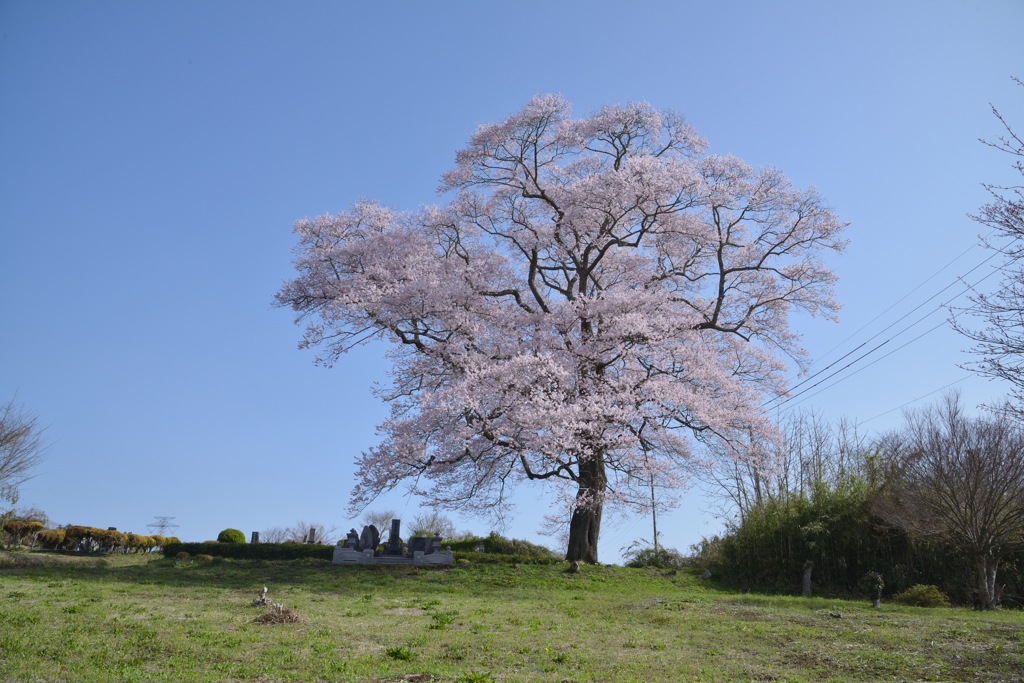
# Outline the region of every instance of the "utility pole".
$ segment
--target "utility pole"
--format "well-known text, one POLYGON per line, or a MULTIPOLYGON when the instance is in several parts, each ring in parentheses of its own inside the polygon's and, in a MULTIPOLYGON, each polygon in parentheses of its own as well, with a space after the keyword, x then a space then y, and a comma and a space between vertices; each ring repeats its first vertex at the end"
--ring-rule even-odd
POLYGON ((656 514, 656 510, 655 495, 653 473, 650 479, 652 507, 653 533, 655 554, 657 557, 658 547, 658 538, 656 514))

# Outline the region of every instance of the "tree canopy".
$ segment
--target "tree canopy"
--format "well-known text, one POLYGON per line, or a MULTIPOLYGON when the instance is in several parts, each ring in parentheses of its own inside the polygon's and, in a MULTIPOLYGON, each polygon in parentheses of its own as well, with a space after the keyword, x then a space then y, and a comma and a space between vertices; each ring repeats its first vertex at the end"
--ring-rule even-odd
POLYGON ((318 361, 330 366, 349 348, 375 338, 389 341, 394 381, 380 396, 392 405, 379 445, 362 454, 351 505, 356 509, 403 482, 438 507, 504 515, 515 487, 528 480, 554 484, 571 516, 567 558, 596 562, 602 510, 606 504, 645 510, 651 483, 673 490, 686 484, 685 463, 699 442, 723 445, 737 458, 762 459, 760 444, 775 433, 760 406, 765 396, 785 392, 784 360, 805 361, 789 316, 796 309, 831 318, 838 307, 831 290, 836 277, 820 258, 823 251, 842 251, 844 225, 813 189, 797 190, 776 167, 753 168, 736 157, 707 154, 705 140, 679 116, 641 103, 607 107, 578 119, 562 97, 546 94, 502 122, 479 126, 439 186, 448 202, 405 214, 366 200, 341 213, 297 221, 296 276, 277 292, 278 304, 292 307, 307 324, 302 346, 318 348, 318 361))

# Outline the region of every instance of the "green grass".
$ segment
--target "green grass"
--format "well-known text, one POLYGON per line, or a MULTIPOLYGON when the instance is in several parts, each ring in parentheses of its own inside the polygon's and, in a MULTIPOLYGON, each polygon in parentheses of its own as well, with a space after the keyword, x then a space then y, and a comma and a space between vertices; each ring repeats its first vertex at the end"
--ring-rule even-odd
POLYGON ((424 672, 441 681, 791 681, 1024 681, 1024 614, 1018 611, 976 612, 960 608, 870 607, 869 602, 740 594, 716 588, 684 571, 671 574, 642 569, 584 566, 576 576, 557 566, 466 565, 441 569, 338 567, 320 560, 285 562, 229 561, 219 565, 127 556, 96 562, 69 562, 0 572, 0 680, 81 681, 197 680, 202 681, 381 681, 424 672), (301 623, 257 625, 252 620, 264 610, 249 605, 264 584, 271 599, 297 611, 301 623))

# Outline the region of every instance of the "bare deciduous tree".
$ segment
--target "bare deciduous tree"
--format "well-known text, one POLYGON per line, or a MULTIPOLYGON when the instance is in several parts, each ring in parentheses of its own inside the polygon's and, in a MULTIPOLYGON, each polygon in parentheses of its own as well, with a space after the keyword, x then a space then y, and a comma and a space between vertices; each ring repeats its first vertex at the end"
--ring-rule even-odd
POLYGON ((432 510, 422 512, 414 517, 410 529, 410 535, 421 535, 440 536, 446 539, 450 539, 455 536, 456 532, 455 525, 450 518, 441 513, 436 510, 432 510))
POLYGON ((39 426, 37 416, 28 412, 13 398, 5 404, 0 405, 0 499, 16 503, 18 487, 32 476, 31 472, 43 459, 46 449, 46 445, 42 435, 44 429, 39 426))
POLYGON ((288 539, 288 529, 280 527, 273 527, 265 530, 260 533, 260 541, 266 543, 281 543, 288 539))
POLYGON ((794 412, 778 426, 782 438, 778 443, 766 442, 747 448, 746 452, 755 452, 758 448, 767 452, 760 457, 744 458, 731 449, 708 449, 704 459, 695 459, 692 473, 717 503, 723 515, 743 519, 748 511, 769 500, 786 500, 792 496, 811 496, 816 488, 826 483, 833 484, 850 475, 867 476, 865 454, 871 449, 868 441, 855 423, 843 417, 832 424, 813 411, 794 412))
POLYGON ((315 521, 309 522, 299 520, 294 526, 290 527, 286 530, 286 540, 301 543, 309 542, 310 530, 314 530, 314 542, 329 545, 333 544, 338 540, 337 526, 328 526, 315 521))
MULTIPOLYGON (((985 205, 974 219, 995 230, 982 240, 987 248, 1000 252, 1004 258, 1000 269, 1003 277, 998 290, 990 295, 978 292, 971 296, 972 306, 966 310, 985 321, 981 330, 968 325, 954 316, 951 323, 955 330, 977 343, 973 351, 981 360, 962 366, 986 376, 1007 381, 1011 384, 1014 401, 998 408, 1003 412, 1024 420, 1024 264, 1024 186, 1005 187, 986 184, 985 188, 993 194, 993 201, 985 205)), ((995 142, 981 141, 1016 158, 1013 168, 1024 177, 1024 142, 993 105, 992 110, 1007 132, 995 142)), ((1024 87, 1024 82, 1014 78, 1015 83, 1024 87)))
POLYGON ((383 534, 385 530, 390 529, 391 520, 397 517, 397 513, 391 508, 386 510, 367 510, 363 512, 362 521, 363 525, 373 525, 383 534))
POLYGON ((1011 420, 966 417, 958 393, 951 393, 939 406, 908 413, 906 428, 882 438, 882 452, 889 466, 887 492, 875 502, 876 512, 891 523, 921 537, 942 539, 970 553, 976 565, 979 600, 984 610, 997 606, 1000 591, 996 579, 999 562, 1006 554, 1024 545, 1024 432, 1011 420))

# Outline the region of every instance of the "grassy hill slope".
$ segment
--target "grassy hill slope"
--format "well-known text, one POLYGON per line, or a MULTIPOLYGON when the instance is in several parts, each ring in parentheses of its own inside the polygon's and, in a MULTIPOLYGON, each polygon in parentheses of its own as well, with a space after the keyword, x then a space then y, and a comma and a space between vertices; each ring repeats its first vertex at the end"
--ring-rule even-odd
MULTIPOLYGON (((584 567, 578 575, 564 572, 564 566, 467 565, 441 569, 337 567, 323 561, 182 563, 148 556, 122 556, 97 563, 73 562, 0 570, 0 680, 379 681, 426 673, 436 680, 469 683, 487 681, 854 681, 889 680, 1019 681, 1024 679, 1024 612, 979 613, 964 609, 926 609, 884 605, 879 611, 863 601, 766 596, 725 591, 684 571, 673 573, 614 567, 584 567), (260 625, 252 622, 267 609, 249 605, 265 585, 272 601, 293 609, 302 618, 300 623, 260 625)), ((0 558, 0 567, 19 567, 26 562, 10 555, 0 558)))

